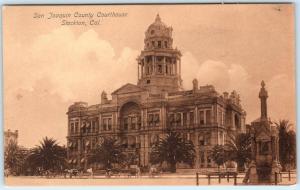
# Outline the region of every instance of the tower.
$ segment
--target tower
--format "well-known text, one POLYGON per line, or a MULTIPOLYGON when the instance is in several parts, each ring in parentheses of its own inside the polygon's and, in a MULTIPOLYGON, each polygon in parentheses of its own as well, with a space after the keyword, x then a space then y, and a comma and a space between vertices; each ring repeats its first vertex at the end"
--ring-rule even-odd
POLYGON ((141 53, 137 59, 138 65, 138 85, 149 90, 153 94, 159 94, 164 91, 168 92, 172 92, 180 90, 182 81, 181 78, 181 54, 179 50, 173 48, 172 28, 165 25, 161 20, 160 16, 157 14, 155 21, 148 28, 145 33, 144 48, 141 53))

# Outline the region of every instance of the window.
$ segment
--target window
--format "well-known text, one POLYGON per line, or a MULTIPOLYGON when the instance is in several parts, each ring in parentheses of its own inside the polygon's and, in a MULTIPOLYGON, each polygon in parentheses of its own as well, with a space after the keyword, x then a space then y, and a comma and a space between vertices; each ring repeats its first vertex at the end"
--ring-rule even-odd
POLYGON ((208 133, 205 135, 205 140, 204 145, 210 145, 211 143, 211 135, 212 134, 208 133))
POLYGON ((203 135, 199 135, 199 144, 200 146, 204 146, 205 145, 204 136, 203 135))
POLYGON ((190 125, 193 125, 194 123, 194 112, 190 112, 190 125))
POLYGON ((220 125, 224 124, 222 122, 222 111, 220 108, 218 111, 218 121, 219 125, 220 125))
POLYGON ((158 41, 158 48, 161 48, 161 41, 158 41))
POLYGON ((86 127, 87 133, 90 133, 91 129, 90 121, 87 121, 86 123, 86 127))
POLYGON ((172 127, 174 124, 175 118, 174 114, 170 114, 169 113, 168 118, 169 127, 172 127))
POLYGON ((136 129, 136 117, 132 117, 131 120, 131 129, 136 129))
POLYGON ((108 130, 110 131, 112 128, 112 118, 108 118, 108 130))
POLYGON ((166 65, 165 68, 166 70, 166 74, 168 74, 168 65, 166 65))
POLYGON ((128 118, 124 118, 124 130, 128 130, 128 118))
POLYGON ((78 133, 79 123, 77 122, 75 122, 75 133, 78 133))
POLYGON ((155 42, 154 41, 150 42, 152 43, 152 47, 155 47, 155 42))
POLYGON ((74 123, 71 123, 71 133, 70 131, 71 134, 74 133, 74 123))
POLYGON ((183 114, 183 124, 184 126, 187 125, 187 113, 185 111, 183 114))
POLYGON ((155 114, 154 117, 154 124, 155 126, 159 126, 160 118, 159 119, 159 114, 155 114))
POLYGON ((160 73, 161 75, 162 71, 162 65, 158 65, 158 73, 160 73))
POLYGON ((151 31, 152 36, 155 32, 155 30, 151 30, 151 31))
POLYGON ((107 119, 105 117, 102 121, 103 126, 103 130, 106 131, 107 129, 107 119))
POLYGON ((181 113, 176 113, 175 122, 177 126, 180 126, 181 124, 181 113))
POLYGON ((203 125, 204 125, 204 111, 200 111, 200 124, 203 125))
POLYGON ((239 116, 236 114, 235 113, 234 120, 235 126, 236 128, 240 128, 241 127, 240 122, 239 116))
POLYGON ((164 41, 165 45, 165 48, 169 48, 168 47, 167 41, 164 41))
POLYGON ((150 80, 147 80, 147 84, 150 84, 150 80))
POLYGON ((206 124, 211 124, 211 110, 206 110, 206 124))
POLYGON ((137 119, 137 124, 139 130, 141 127, 141 116, 138 116, 137 119))
POLYGON ((91 123, 92 127, 91 132, 95 132, 96 128, 95 130, 96 124, 95 126, 95 121, 92 121, 91 123))
POLYGON ((151 126, 153 125, 153 114, 148 114, 148 125, 151 126))

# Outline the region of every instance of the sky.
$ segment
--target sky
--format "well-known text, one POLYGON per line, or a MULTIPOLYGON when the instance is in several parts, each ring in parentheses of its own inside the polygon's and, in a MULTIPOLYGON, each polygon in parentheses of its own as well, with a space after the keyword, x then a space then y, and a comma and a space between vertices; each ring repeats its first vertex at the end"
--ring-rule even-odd
POLYGON ((4 97, 4 129, 19 130, 19 144, 28 147, 33 147, 45 136, 56 138, 60 144, 66 144, 67 128, 67 109, 73 102, 84 101, 92 105, 100 102, 100 94, 104 90, 109 94, 126 83, 137 83, 137 57, 144 46, 143 42, 146 29, 155 19, 157 12, 165 24, 173 27, 173 46, 178 48, 182 54, 182 76, 184 90, 192 89, 192 79, 197 78, 200 85, 213 84, 219 93, 235 90, 240 94, 243 107, 247 114, 245 122, 250 123, 260 116, 260 105, 258 96, 261 80, 265 81, 269 93, 268 104, 268 113, 272 120, 287 119, 295 125, 296 120, 295 89, 295 57, 294 8, 292 4, 225 5, 137 5, 123 6, 119 5, 91 6, 12 6, 3 8, 3 23, 4 97), (77 20, 86 22, 87 26, 77 25, 61 25, 63 19, 57 18, 48 19, 49 12, 57 14, 71 14, 69 21, 77 20), (107 13, 111 12, 126 13, 125 17, 95 17, 98 12, 107 13), (74 18, 74 12, 85 14, 94 13, 94 18, 74 18), (100 20, 100 25, 89 25, 90 20, 100 20), (44 14, 44 18, 34 18, 35 13, 44 14))

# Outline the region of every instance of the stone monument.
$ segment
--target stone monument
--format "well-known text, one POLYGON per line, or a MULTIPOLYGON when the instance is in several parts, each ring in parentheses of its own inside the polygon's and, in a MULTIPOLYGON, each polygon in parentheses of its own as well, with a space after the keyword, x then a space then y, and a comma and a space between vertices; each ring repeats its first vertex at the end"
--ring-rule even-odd
MULTIPOLYGON (((279 161, 279 155, 278 132, 277 128, 273 124, 268 117, 267 110, 267 103, 268 93, 265 87, 264 80, 261 83, 261 88, 259 94, 261 105, 261 117, 255 120, 251 124, 250 132, 251 136, 251 155, 252 159, 251 163, 249 167, 249 184, 268 183, 275 183, 275 173, 280 173, 281 167, 279 161)), ((277 180, 279 183, 279 176, 277 180)))

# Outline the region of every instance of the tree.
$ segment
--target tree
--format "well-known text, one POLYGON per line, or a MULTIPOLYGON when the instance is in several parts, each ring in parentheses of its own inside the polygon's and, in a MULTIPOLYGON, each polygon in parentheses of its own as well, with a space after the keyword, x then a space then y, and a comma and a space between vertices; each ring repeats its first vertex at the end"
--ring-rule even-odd
POLYGON ((17 175, 21 174, 23 165, 25 160, 26 156, 22 150, 21 147, 18 146, 16 141, 10 141, 6 147, 5 146, 4 159, 4 167, 5 169, 9 169, 10 171, 11 172, 17 175))
POLYGON ((110 169, 112 168, 112 164, 120 164, 124 163, 126 159, 126 155, 123 152, 123 150, 122 145, 118 144, 117 141, 117 140, 110 138, 104 138, 104 140, 102 144, 98 144, 95 149, 92 150, 91 155, 89 158, 89 162, 92 163, 100 163, 104 165, 105 169, 110 169))
POLYGON ((276 122, 275 125, 277 126, 279 133, 279 159, 282 166, 283 171, 286 171, 287 167, 287 166, 292 164, 292 157, 294 161, 295 159, 296 161, 296 140, 295 135, 290 128, 293 125, 288 121, 290 120, 286 120, 282 119, 284 120, 279 120, 279 122, 276 122))
POLYGON ((192 141, 185 141, 181 138, 179 134, 174 132, 169 132, 166 137, 165 139, 160 139, 156 142, 152 148, 151 154, 150 155, 150 159, 151 163, 156 164, 160 163, 161 165, 165 160, 169 165, 170 163, 170 171, 174 173, 176 172, 176 164, 180 162, 183 162, 188 164, 192 166, 194 162, 195 156, 195 150, 192 141))
POLYGON ((221 145, 215 145, 212 150, 211 153, 211 157, 214 162, 218 165, 218 170, 220 170, 220 166, 224 164, 227 160, 226 155, 225 146, 221 145))
POLYGON ((247 134, 242 133, 235 136, 231 135, 228 135, 229 138, 225 145, 226 152, 228 160, 234 161, 236 162, 238 167, 238 171, 242 171, 245 169, 243 165, 251 159, 251 138, 250 134, 247 133, 247 134))
POLYGON ((28 163, 29 161, 31 167, 33 167, 33 170, 38 170, 36 169, 41 168, 43 170, 49 170, 58 171, 65 167, 66 165, 66 149, 58 144, 57 141, 51 138, 45 137, 40 143, 40 145, 35 145, 37 146, 30 150, 30 154, 28 157, 28 163))
POLYGON ((288 133, 288 138, 289 146, 288 151, 289 149, 288 154, 288 158, 290 165, 291 168, 296 168, 297 159, 296 156, 297 152, 295 151, 297 151, 296 146, 296 135, 295 131, 291 130, 288 133))

